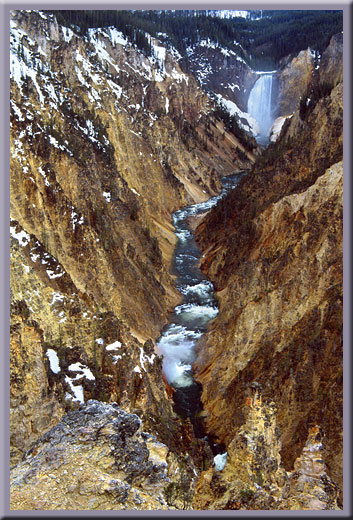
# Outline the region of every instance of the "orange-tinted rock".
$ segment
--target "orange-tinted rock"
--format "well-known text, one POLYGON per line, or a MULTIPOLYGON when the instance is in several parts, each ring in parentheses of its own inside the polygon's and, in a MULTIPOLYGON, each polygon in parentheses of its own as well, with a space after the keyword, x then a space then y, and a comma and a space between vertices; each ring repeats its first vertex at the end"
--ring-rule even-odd
POLYGON ((227 445, 245 422, 243 404, 250 384, 255 380, 262 384, 264 398, 276 402, 282 442, 281 458, 287 471, 291 470, 304 445, 310 425, 319 424, 325 432, 325 451, 323 457, 329 474, 342 491, 342 377, 343 371, 342 346, 342 298, 343 292, 342 243, 343 235, 342 84, 338 83, 331 92, 320 99, 304 122, 297 111, 285 125, 280 139, 268 148, 251 173, 242 179, 236 190, 207 215, 195 232, 204 254, 202 267, 215 285, 220 311, 209 332, 200 342, 195 366, 197 379, 203 384, 202 402, 207 412, 205 423, 209 432, 227 445))

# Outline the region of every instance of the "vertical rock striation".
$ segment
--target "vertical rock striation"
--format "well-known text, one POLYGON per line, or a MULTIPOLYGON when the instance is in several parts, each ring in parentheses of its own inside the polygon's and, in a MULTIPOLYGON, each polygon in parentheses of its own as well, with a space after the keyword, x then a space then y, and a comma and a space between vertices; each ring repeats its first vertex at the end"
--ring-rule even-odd
POLYGON ((277 82, 278 95, 277 104, 277 115, 280 116, 290 115, 294 112, 298 105, 300 98, 306 90, 312 78, 312 74, 314 67, 314 53, 309 49, 302 51, 285 66, 278 71, 275 75, 277 82))
POLYGON ((211 468, 201 474, 196 487, 193 505, 194 509, 239 510, 338 510, 338 488, 327 474, 325 464, 322 458, 323 447, 321 434, 317 425, 310 429, 306 443, 291 472, 285 471, 281 459, 281 433, 277 425, 277 411, 273 402, 267 403, 262 402, 261 393, 247 397, 244 407, 245 422, 228 446, 227 463, 221 471, 211 468))

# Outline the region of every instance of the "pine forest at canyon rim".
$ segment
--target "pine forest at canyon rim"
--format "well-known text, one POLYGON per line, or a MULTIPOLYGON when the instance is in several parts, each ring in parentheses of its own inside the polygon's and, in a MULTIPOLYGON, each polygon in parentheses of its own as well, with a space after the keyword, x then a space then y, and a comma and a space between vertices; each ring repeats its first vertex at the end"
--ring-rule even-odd
POLYGON ((256 510, 344 511, 343 489, 343 10, 15 10, 10 13, 10 336, 10 511, 133 510, 137 511, 256 510))

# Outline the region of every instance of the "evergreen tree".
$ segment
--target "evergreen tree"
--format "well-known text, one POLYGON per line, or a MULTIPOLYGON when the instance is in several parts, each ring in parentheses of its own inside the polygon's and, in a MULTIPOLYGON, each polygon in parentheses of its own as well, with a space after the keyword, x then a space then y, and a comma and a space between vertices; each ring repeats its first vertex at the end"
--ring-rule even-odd
POLYGON ((207 11, 183 10, 170 11, 166 10, 57 10, 49 12, 55 15, 60 25, 75 26, 81 34, 86 34, 88 28, 107 27, 112 26, 121 31, 128 40, 135 45, 146 55, 150 55, 151 49, 145 33, 158 38, 158 33, 168 34, 166 44, 174 46, 185 58, 186 47, 208 38, 220 46, 238 52, 245 60, 246 57, 239 44, 252 56, 249 64, 254 68, 276 68, 280 59, 289 55, 295 55, 302 50, 309 47, 320 52, 326 48, 332 35, 343 30, 343 18, 341 10, 265 10, 261 19, 239 18, 223 19, 211 16, 207 11))

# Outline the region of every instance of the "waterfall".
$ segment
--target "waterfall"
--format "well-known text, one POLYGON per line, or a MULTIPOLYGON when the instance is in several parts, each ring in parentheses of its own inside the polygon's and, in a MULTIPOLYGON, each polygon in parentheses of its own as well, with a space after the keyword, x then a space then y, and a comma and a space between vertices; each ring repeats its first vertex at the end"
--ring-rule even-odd
POLYGON ((272 99, 272 74, 262 74, 254 85, 250 93, 248 101, 248 113, 255 119, 258 124, 258 132, 256 139, 260 144, 268 144, 269 133, 273 122, 271 97, 272 99))

